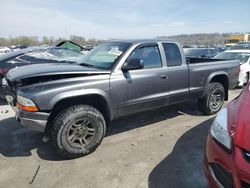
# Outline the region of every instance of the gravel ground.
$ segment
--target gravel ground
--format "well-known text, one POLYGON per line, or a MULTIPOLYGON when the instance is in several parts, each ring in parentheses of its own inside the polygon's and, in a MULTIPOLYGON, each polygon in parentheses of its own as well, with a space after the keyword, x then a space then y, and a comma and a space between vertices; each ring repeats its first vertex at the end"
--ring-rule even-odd
MULTIPOLYGON (((188 103, 166 107, 161 109, 149 111, 120 119, 113 122, 109 131, 102 144, 94 153, 82 158, 71 160, 63 160, 55 153, 49 142, 43 143, 41 133, 33 132, 21 127, 19 123, 15 120, 13 111, 6 105, 4 101, 0 101, 0 187, 94 187, 117 187, 121 188, 136 187, 145 187, 156 188, 160 187, 171 188, 197 188, 204 188, 209 187, 203 172, 203 155, 206 138, 213 116, 204 116, 197 108, 195 103, 188 103)), ((240 93, 240 89, 230 91, 230 99, 232 99, 240 93)))

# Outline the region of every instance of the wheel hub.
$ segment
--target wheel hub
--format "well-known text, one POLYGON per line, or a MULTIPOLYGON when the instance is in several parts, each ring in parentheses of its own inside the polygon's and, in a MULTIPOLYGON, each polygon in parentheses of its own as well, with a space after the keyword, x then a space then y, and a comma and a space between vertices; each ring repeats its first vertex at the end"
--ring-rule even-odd
POLYGON ((223 95, 220 90, 215 90, 211 95, 211 100, 210 104, 213 109, 215 109, 221 106, 223 99, 222 101, 223 95))
POLYGON ((86 128, 82 126, 83 127, 81 127, 77 129, 76 130, 75 135, 79 138, 83 137, 83 135, 84 137, 87 132, 87 129, 86 128))
POLYGON ((78 148, 83 148, 90 143, 94 139, 96 132, 95 127, 91 120, 87 118, 84 118, 80 120, 79 119, 72 123, 69 128, 67 135, 67 140, 69 144, 73 147, 78 148))

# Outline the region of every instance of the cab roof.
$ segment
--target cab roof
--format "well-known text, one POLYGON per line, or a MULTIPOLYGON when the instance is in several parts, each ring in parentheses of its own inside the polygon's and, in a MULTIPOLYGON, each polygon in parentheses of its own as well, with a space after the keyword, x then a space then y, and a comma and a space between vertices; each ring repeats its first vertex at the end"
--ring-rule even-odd
POLYGON ((108 42, 123 42, 135 44, 140 43, 147 43, 162 42, 177 42, 176 40, 167 38, 159 38, 155 39, 121 39, 111 40, 108 42))

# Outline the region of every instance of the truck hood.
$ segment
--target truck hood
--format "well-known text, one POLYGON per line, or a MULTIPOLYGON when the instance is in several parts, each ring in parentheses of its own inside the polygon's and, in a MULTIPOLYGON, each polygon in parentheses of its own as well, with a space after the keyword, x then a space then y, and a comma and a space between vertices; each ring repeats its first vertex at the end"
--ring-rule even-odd
POLYGON ((250 115, 249 117, 250 111, 250 84, 248 84, 248 85, 238 98, 237 98, 228 105, 228 111, 230 120, 228 121, 235 125, 235 128, 233 128, 231 124, 231 131, 233 129, 232 128, 235 129, 235 133, 233 137, 234 141, 234 144, 241 148, 246 149, 244 150, 250 151, 250 144, 249 140, 250 136, 250 115))
POLYGON ((46 64, 37 64, 24 66, 15 68, 10 70, 7 74, 7 79, 10 81, 15 81, 29 78, 40 77, 40 78, 45 77, 52 77, 56 78, 60 75, 60 78, 67 77, 71 77, 93 75, 105 74, 109 74, 112 72, 105 70, 97 69, 86 67, 79 65, 69 64, 50 63, 46 64))

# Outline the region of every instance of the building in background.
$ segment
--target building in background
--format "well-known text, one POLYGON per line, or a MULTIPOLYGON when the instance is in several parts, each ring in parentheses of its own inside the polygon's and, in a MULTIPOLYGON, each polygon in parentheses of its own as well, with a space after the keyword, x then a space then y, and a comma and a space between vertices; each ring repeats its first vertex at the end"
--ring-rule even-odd
POLYGON ((250 34, 231 34, 233 35, 229 35, 227 40, 225 40, 225 45, 228 47, 234 46, 236 44, 240 42, 249 42, 250 40, 250 34))

